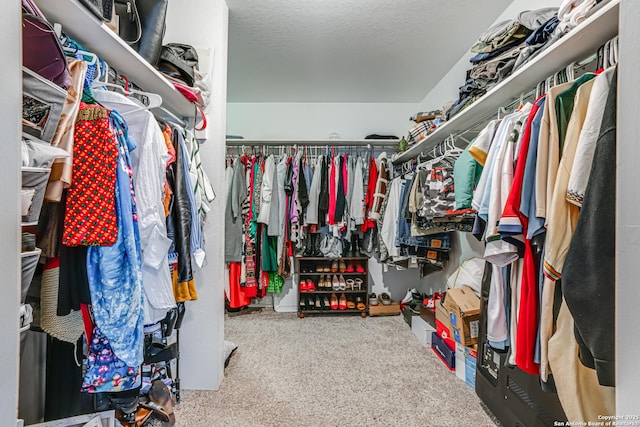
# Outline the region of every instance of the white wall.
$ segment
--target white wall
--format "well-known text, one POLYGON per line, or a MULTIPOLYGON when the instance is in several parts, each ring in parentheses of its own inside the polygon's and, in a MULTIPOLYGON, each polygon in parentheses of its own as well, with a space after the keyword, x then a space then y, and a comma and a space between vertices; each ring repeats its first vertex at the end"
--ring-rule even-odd
POLYGON ((224 376, 224 300, 223 296, 224 268, 223 246, 219 244, 224 240, 224 230, 219 219, 224 217, 225 198, 224 183, 224 170, 221 166, 225 148, 227 56, 228 32, 228 8, 224 0, 185 0, 178 2, 169 2, 166 33, 164 42, 181 42, 197 46, 205 46, 214 49, 214 64, 211 102, 207 114, 209 124, 208 141, 201 146, 200 151, 202 163, 213 185, 217 197, 211 206, 212 210, 208 215, 209 220, 204 228, 207 265, 194 276, 199 300, 186 303, 187 310, 180 332, 180 370, 181 388, 188 389, 218 390, 224 376))
POLYGON ((636 1, 621 1, 620 10, 620 60, 618 80, 618 96, 617 195, 616 265, 616 398, 618 415, 640 415, 640 369, 638 369, 638 355, 640 351, 640 324, 637 320, 640 300, 640 288, 638 284, 638 255, 640 251, 640 221, 637 214, 639 205, 637 184, 639 179, 638 165, 640 161, 640 128, 638 124, 637 100, 640 95, 640 87, 637 83, 637 77, 640 72, 640 29, 637 24, 640 19, 640 3, 636 1))
MULTIPOLYGON (((447 101, 455 101, 458 97, 458 88, 464 84, 466 73, 472 66, 468 59, 476 54, 467 51, 461 58, 441 80, 425 97, 420 104, 421 110, 429 110, 440 109, 447 101)), ((559 7, 561 0, 514 0, 510 6, 493 22, 496 23, 509 19, 515 19, 521 11, 528 10, 534 10, 546 7, 559 7)))
POLYGON ((328 139, 330 133, 337 132, 341 139, 362 139, 369 134, 391 134, 400 137, 406 134, 411 125, 409 117, 418 111, 418 103, 228 103, 227 134, 242 136, 247 139, 328 139))
POLYGON ((18 381, 19 371, 18 354, 19 350, 18 337, 18 308, 20 297, 20 209, 20 151, 22 99, 21 94, 21 30, 20 7, 17 1, 2 2, 0 9, 0 18, 3 36, 0 40, 0 49, 5 55, 0 72, 2 99, 0 106, 0 125, 5 143, 0 161, 0 199, 4 203, 0 213, 0 234, 2 241, 0 248, 0 271, 2 271, 2 285, 0 289, 0 362, 0 378, 2 378, 2 389, 0 401, 0 426, 12 426, 16 424, 18 400, 18 381))

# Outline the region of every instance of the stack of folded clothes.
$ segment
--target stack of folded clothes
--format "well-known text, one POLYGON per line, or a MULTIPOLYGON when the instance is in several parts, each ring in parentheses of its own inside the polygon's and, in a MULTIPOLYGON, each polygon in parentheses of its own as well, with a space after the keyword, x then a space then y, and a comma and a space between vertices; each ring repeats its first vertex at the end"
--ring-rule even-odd
POLYGON ((582 22, 593 12, 595 6, 603 1, 599 0, 564 0, 561 4, 556 15, 552 17, 542 24, 531 33, 525 41, 526 45, 518 57, 514 66, 514 71, 527 63, 556 42, 563 36, 579 25, 582 22))
POLYGON ((475 66, 467 72, 467 78, 464 85, 460 87, 458 99, 447 112, 447 119, 453 117, 511 74, 521 53, 527 46, 526 40, 532 33, 555 16, 556 16, 558 8, 545 8, 537 10, 521 12, 516 19, 503 21, 492 26, 481 35, 476 43, 470 50, 477 54, 469 60, 475 66))

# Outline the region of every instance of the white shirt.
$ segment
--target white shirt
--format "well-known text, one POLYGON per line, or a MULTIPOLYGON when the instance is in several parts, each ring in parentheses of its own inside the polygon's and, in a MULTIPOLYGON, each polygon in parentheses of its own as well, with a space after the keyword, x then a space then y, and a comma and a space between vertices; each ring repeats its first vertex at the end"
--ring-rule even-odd
POLYGON ((274 186, 277 182, 274 182, 275 162, 273 156, 269 155, 265 161, 263 179, 262 177, 261 194, 261 199, 260 212, 257 219, 258 223, 268 224, 269 220, 272 196, 274 192, 274 186))
POLYGON ((400 256, 399 248, 395 246, 395 239, 397 231, 398 216, 400 205, 400 194, 402 182, 402 179, 399 177, 392 180, 388 196, 386 208, 381 230, 381 237, 388 251, 390 257, 396 257, 400 256))
POLYGON ((137 148, 131 152, 131 157, 142 254, 142 276, 145 295, 144 302, 144 321, 146 325, 156 323, 164 318, 168 309, 176 307, 168 260, 168 251, 172 241, 167 236, 163 194, 166 166, 169 156, 163 134, 153 115, 123 95, 112 91, 94 90, 94 98, 107 108, 118 111, 126 120, 130 135, 137 144, 137 148))

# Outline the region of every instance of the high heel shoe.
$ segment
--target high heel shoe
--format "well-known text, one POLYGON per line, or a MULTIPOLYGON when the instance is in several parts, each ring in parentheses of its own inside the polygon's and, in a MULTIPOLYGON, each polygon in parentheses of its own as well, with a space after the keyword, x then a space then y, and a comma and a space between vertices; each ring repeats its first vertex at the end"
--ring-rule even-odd
POLYGON ((341 310, 345 310, 347 307, 347 301, 345 293, 341 294, 339 301, 339 309, 341 310))
POLYGON ((362 290, 363 280, 361 278, 358 278, 354 279, 354 289, 357 285, 357 290, 362 290))
POLYGON ((319 295, 315 300, 315 309, 317 310, 321 310, 322 308, 321 299, 319 295))
POLYGON ((365 271, 364 267, 363 266, 360 262, 356 262, 358 263, 355 263, 355 271, 359 273, 364 273, 365 271))
POLYGON ((333 310, 337 310, 339 305, 338 300, 338 298, 335 293, 332 293, 330 297, 330 308, 333 310))
POLYGON ((339 279, 339 284, 340 290, 345 290, 347 289, 345 280, 342 274, 341 276, 340 274, 339 279))
POLYGON ((346 266, 345 261, 341 259, 339 262, 338 267, 339 272, 344 273, 346 270, 346 266))
POLYGON ((335 274, 333 277, 332 284, 332 289, 335 290, 340 290, 340 283, 338 278, 335 274))
POLYGON ((334 260, 331 264, 330 272, 334 273, 338 272, 339 268, 339 264, 338 260, 334 260))
POLYGON ((350 259, 347 263, 345 271, 351 273, 355 271, 355 269, 354 262, 351 260, 350 259))
POLYGON ((311 310, 315 309, 315 297, 310 295, 308 295, 307 298, 307 305, 306 303, 307 309, 311 310))
POLYGON ((323 310, 329 310, 330 308, 330 303, 329 298, 326 294, 323 299, 323 310))
POLYGON ((346 285, 346 289, 351 290, 355 290, 355 281, 352 279, 346 279, 345 281, 346 285))

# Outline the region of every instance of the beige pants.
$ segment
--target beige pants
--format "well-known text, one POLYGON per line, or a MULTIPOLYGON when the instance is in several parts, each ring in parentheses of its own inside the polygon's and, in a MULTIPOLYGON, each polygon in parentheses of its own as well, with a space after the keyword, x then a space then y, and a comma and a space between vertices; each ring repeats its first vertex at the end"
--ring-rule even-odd
POLYGON ((574 320, 563 299, 557 321, 557 329, 548 342, 548 354, 550 369, 553 374, 559 398, 568 420, 572 422, 581 422, 598 421, 598 415, 615 415, 615 387, 603 387, 598 383, 596 371, 584 366, 578 359, 578 346, 574 334, 574 320))

